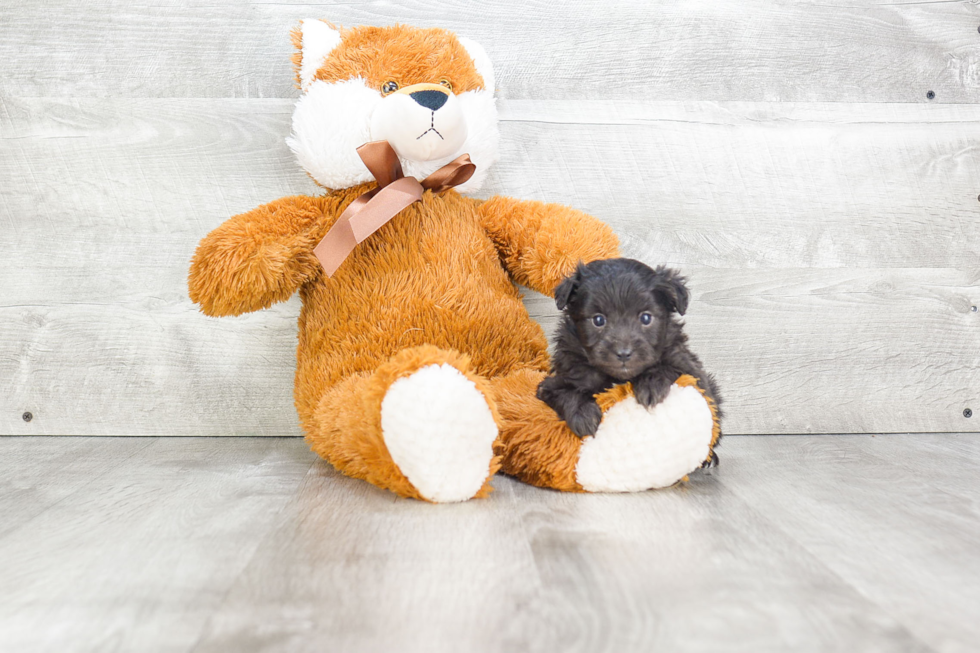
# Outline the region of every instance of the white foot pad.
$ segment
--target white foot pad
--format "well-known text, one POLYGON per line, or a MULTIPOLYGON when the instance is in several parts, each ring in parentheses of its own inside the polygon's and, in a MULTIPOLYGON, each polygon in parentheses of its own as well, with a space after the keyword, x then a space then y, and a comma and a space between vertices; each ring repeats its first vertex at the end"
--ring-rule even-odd
POLYGON ((426 499, 436 502, 456 502, 471 499, 482 486, 488 475, 493 454, 492 445, 498 434, 497 426, 483 395, 470 380, 452 366, 445 364, 424 367, 407 377, 398 380, 389 387, 381 406, 381 425, 385 443, 392 458, 411 483, 426 499))
POLYGON ((577 481, 585 490, 593 492, 629 492, 670 486, 698 467, 707 458, 712 437, 713 421, 707 402, 695 387, 673 385, 666 399, 649 410, 639 405, 632 396, 616 404, 606 412, 595 436, 584 438, 576 471, 577 481))

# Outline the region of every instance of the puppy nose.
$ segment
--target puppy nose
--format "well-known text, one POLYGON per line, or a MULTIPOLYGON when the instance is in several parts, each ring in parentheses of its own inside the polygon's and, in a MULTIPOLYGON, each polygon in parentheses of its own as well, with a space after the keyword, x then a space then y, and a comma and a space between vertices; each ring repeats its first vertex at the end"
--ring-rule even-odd
POLYGON ((423 90, 410 93, 410 97, 420 105, 429 109, 435 111, 442 107, 448 99, 448 95, 444 92, 433 90, 423 90))
POLYGON ((630 358, 632 354, 632 349, 628 348, 617 349, 616 354, 618 359, 624 362, 630 358))

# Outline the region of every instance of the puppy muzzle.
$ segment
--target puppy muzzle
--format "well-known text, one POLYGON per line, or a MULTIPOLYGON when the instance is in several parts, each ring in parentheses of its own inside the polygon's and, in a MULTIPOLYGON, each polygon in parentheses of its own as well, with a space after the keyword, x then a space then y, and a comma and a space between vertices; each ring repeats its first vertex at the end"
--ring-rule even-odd
POLYGON ((590 364, 619 381, 627 381, 636 377, 653 363, 656 358, 656 353, 650 347, 635 341, 627 345, 622 341, 615 341, 611 343, 603 343, 587 352, 590 364))
POLYGON ((370 127, 372 140, 387 140, 401 158, 419 161, 428 161, 447 157, 458 152, 466 140, 467 126, 457 98, 450 90, 441 85, 424 83, 407 86, 385 97, 378 105, 371 116, 370 127))

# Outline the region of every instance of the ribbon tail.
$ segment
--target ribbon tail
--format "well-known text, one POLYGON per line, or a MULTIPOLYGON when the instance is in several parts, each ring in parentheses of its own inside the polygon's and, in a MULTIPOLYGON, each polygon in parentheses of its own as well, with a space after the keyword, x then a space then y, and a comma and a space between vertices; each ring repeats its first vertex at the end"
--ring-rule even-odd
POLYGON ((353 233, 349 220, 343 219, 334 224, 313 251, 314 254, 321 264, 327 276, 331 278, 345 259, 353 250, 358 242, 353 233))
POLYGON ((421 182, 422 187, 435 193, 439 193, 468 181, 476 171, 476 166, 472 163, 468 154, 464 154, 432 173, 421 182))
POLYGON ((374 141, 361 145, 356 151, 362 161, 377 181, 380 189, 404 176, 400 162, 396 153, 387 141, 374 141))
POLYGON ((379 187, 358 197, 348 206, 328 232, 313 250, 328 277, 332 277, 355 247, 414 202, 420 201, 426 189, 438 193, 465 182, 473 175, 476 168, 466 153, 433 173, 420 182, 413 177, 404 177, 398 156, 386 140, 363 144, 357 151, 365 165, 378 181, 379 187))
POLYGON ((413 177, 403 177, 386 186, 378 192, 364 208, 350 218, 350 225, 352 233, 358 244, 362 242, 404 209, 415 202, 420 201, 424 190, 417 180, 413 177))
POLYGON ((364 208, 378 191, 374 190, 361 195, 351 202, 313 250, 314 254, 321 264, 328 277, 332 276, 346 257, 351 253, 358 242, 354 235, 350 225, 350 219, 364 208))
POLYGON ((356 246, 380 228, 406 207, 421 199, 424 189, 414 177, 403 177, 376 191, 361 196, 350 205, 313 250, 328 277, 332 277, 356 246))

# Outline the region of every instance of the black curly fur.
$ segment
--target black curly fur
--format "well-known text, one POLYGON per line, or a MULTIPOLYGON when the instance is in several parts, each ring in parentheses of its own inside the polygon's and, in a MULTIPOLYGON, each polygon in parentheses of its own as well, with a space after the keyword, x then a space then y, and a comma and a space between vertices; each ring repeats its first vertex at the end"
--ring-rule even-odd
POLYGON ((675 380, 684 373, 693 376, 708 396, 720 407, 721 399, 714 377, 704 370, 700 360, 688 347, 682 324, 674 315, 686 313, 689 298, 684 279, 674 270, 661 266, 654 269, 636 260, 620 258, 596 261, 587 265, 579 264, 575 272, 563 281, 555 291, 556 305, 564 312, 558 329, 551 371, 538 387, 537 396, 554 410, 578 436, 594 435, 603 416, 594 396, 620 383, 632 382, 636 399, 642 406, 651 407, 663 401, 675 380), (598 327, 593 320, 599 314, 606 322, 598 327))

